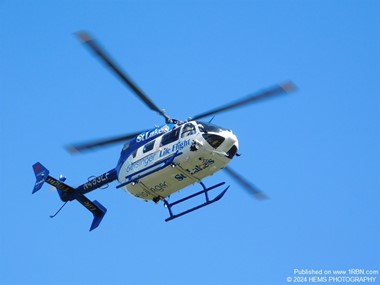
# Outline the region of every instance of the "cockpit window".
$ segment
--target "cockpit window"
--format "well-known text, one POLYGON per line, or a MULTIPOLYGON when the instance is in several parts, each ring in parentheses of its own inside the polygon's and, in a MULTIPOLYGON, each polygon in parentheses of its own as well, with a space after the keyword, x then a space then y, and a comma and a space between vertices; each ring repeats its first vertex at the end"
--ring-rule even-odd
POLYGON ((237 148, 234 144, 226 154, 227 157, 231 159, 234 157, 237 152, 237 148))
POLYGON ((200 122, 199 121, 198 126, 199 130, 202 132, 208 133, 209 132, 214 132, 218 133, 226 130, 216 125, 210 123, 200 122))
POLYGON ((170 132, 163 135, 160 146, 163 146, 171 143, 177 140, 179 137, 180 128, 175 128, 177 129, 174 129, 170 132))
POLYGON ((181 138, 183 138, 191 135, 197 132, 196 131, 196 130, 194 125, 190 123, 187 123, 187 124, 183 126, 182 131, 181 138))
POLYGON ((145 153, 153 149, 155 141, 151 141, 153 142, 150 142, 145 145, 144 145, 143 149, 143 153, 145 153))
POLYGON ((203 138, 214 148, 216 149, 217 148, 224 142, 225 138, 218 135, 213 134, 209 134, 205 133, 206 134, 202 134, 203 138))

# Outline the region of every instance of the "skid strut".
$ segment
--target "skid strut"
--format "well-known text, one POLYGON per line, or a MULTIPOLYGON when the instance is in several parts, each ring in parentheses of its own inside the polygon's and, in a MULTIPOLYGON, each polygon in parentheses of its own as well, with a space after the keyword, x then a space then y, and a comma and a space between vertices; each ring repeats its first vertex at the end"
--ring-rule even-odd
POLYGON ((208 188, 203 184, 205 183, 200 182, 203 188, 204 189, 200 191, 186 197, 170 203, 165 199, 163 199, 164 204, 167 209, 168 209, 170 217, 164 220, 167 222, 194 211, 218 201, 223 197, 227 190, 228 190, 229 186, 226 188, 212 200, 209 199, 208 192, 209 191, 225 184, 225 182, 222 182, 208 188), (200 195, 205 193, 205 203, 201 204, 189 209, 177 214, 173 214, 172 207, 185 201, 193 198, 200 195))

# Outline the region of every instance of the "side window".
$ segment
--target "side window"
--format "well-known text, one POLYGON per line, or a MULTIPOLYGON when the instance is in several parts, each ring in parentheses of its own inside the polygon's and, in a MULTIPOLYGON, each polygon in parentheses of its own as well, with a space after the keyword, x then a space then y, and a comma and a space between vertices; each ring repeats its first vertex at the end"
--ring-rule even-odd
POLYGON ((137 153, 137 150, 136 150, 132 153, 132 157, 135 158, 137 153))
POLYGON ((143 153, 144 153, 148 152, 153 149, 155 141, 151 141, 153 142, 150 142, 145 145, 144 145, 143 149, 143 153))
POLYGON ((162 136, 161 145, 162 146, 169 144, 175 141, 179 138, 179 134, 180 128, 175 128, 177 129, 174 129, 170 132, 162 136))
POLYGON ((189 136, 195 133, 196 132, 195 127, 193 124, 189 123, 183 126, 185 127, 182 128, 182 132, 181 137, 182 138, 189 136))

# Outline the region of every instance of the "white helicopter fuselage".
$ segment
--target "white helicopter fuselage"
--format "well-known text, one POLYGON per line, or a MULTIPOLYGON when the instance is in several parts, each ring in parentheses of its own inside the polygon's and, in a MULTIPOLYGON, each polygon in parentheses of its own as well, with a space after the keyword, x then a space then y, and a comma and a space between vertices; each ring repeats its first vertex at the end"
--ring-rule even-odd
POLYGON ((229 175, 254 195, 262 197, 261 192, 237 173, 230 169, 227 165, 238 152, 238 141, 236 136, 229 130, 207 123, 197 121, 197 120, 244 106, 268 98, 296 90, 296 86, 291 82, 286 82, 250 95, 225 105, 194 116, 192 121, 183 122, 173 119, 154 103, 115 63, 90 35, 85 32, 76 33, 83 43, 148 107, 165 119, 166 124, 148 131, 131 133, 124 135, 72 146, 67 149, 74 153, 120 142, 126 142, 122 150, 116 167, 76 187, 71 186, 64 183, 66 178, 62 177, 56 179, 49 175, 49 170, 43 166, 39 161, 32 165, 36 180, 32 193, 39 191, 45 182, 58 189, 59 198, 65 203, 52 217, 56 216, 67 202, 76 200, 94 215, 90 231, 98 227, 107 211, 105 207, 96 200, 92 201, 84 195, 88 193, 107 185, 116 180, 120 183, 115 188, 122 188, 134 196, 146 201, 158 202, 162 200, 169 213, 169 217, 164 221, 169 221, 219 201, 230 187, 228 186, 211 199, 208 195, 209 191, 216 189, 226 183, 223 182, 207 187, 202 180, 224 168, 229 175), (201 191, 186 196, 170 203, 166 197, 194 183, 199 183, 202 187, 201 191), (204 202, 179 212, 172 210, 177 205, 204 194, 204 202))
MULTIPOLYGON (((164 132, 154 139, 146 139, 147 143, 140 146, 129 155, 122 164, 118 173, 118 180, 125 190, 134 196, 147 201, 150 200, 158 201, 192 184, 198 182, 224 168, 231 160, 236 153, 238 148, 238 142, 237 138, 231 131, 206 123, 191 121, 175 127, 172 130, 164 132)), ((156 130, 165 129, 165 127, 156 130)))

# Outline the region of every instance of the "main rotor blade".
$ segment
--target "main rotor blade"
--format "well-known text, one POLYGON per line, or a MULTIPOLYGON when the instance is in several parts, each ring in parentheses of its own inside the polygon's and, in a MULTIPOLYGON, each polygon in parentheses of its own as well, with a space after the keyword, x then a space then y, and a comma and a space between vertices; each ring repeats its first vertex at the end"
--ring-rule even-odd
POLYGON ((268 197, 251 183, 229 167, 228 166, 223 169, 231 176, 229 177, 231 177, 245 189, 250 193, 253 194, 255 198, 261 200, 268 199, 268 197))
POLYGON ((76 144, 68 146, 66 148, 70 153, 75 154, 80 153, 86 151, 93 150, 97 148, 104 147, 110 145, 128 141, 128 140, 132 139, 144 131, 138 131, 140 132, 136 132, 124 135, 112 137, 113 138, 103 139, 97 140, 86 143, 80 144, 76 144))
POLYGON ((297 89, 295 85, 290 81, 270 88, 263 91, 258 92, 231 103, 209 111, 202 113, 191 118, 194 120, 200 119, 212 115, 223 112, 233 109, 265 99, 267 99, 278 95, 285 94, 289 93, 297 89))
POLYGON ((87 32, 78 32, 77 35, 84 44, 91 49, 93 53, 97 56, 114 72, 150 109, 157 112, 159 114, 164 117, 167 122, 171 120, 169 116, 162 110, 151 101, 135 83, 128 77, 126 73, 122 71, 106 53, 87 32))

